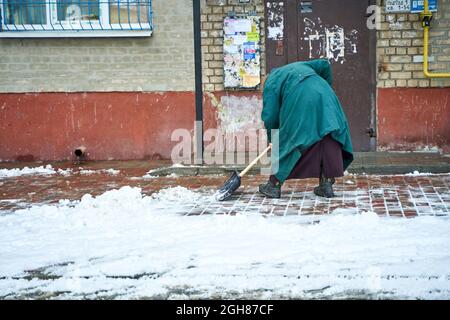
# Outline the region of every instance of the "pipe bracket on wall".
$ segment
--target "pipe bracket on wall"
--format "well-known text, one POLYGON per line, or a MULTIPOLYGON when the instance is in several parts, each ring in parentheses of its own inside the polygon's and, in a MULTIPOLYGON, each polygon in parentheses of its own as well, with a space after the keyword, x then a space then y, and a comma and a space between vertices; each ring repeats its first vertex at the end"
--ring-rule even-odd
POLYGON ((422 27, 430 27, 433 16, 431 12, 427 12, 429 13, 422 12, 420 15, 422 23, 422 27))

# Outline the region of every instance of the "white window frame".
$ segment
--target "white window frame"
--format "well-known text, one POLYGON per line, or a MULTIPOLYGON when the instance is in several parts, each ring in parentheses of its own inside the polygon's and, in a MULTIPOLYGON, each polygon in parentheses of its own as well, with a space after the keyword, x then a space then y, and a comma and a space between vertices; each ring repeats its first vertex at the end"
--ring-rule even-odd
MULTIPOLYGON (((109 2, 100 2, 99 14, 100 20, 80 21, 57 21, 57 6, 56 1, 53 3, 46 3, 46 24, 5 24, 5 20, 4 0, 0 0, 2 31, 0 31, 0 38, 8 38, 67 37, 143 37, 152 35, 152 21, 145 23, 115 23, 111 24, 109 21, 109 2)), ((152 1, 148 9, 151 10, 152 1)))

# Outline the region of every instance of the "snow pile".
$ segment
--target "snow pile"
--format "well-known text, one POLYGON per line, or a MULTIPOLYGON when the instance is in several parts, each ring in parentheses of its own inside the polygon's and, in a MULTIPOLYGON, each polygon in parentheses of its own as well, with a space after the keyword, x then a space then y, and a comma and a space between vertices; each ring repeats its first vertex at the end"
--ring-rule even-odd
POLYGON ((413 171, 415 172, 405 174, 405 176, 429 176, 434 174, 430 173, 422 173, 416 170, 417 171, 413 171))
MULTIPOLYGON (((33 168, 25 167, 22 169, 15 168, 11 169, 0 169, 0 178, 9 178, 22 176, 29 175, 52 175, 57 174, 65 176, 70 176, 75 172, 71 169, 55 169, 50 165, 45 166, 35 167, 33 168)), ((79 174, 84 175, 99 174, 103 173, 104 174, 116 175, 120 173, 120 170, 111 169, 93 170, 88 170, 80 168, 79 174)))
POLYGON ((56 173, 56 172, 51 165, 47 165, 45 166, 35 167, 33 168, 25 167, 22 169, 15 168, 13 169, 0 169, 0 178, 19 177, 19 176, 30 175, 52 175, 56 173))
POLYGON ((171 204, 194 203, 198 202, 202 198, 206 200, 201 194, 190 190, 184 187, 178 186, 173 188, 163 189, 157 193, 152 194, 152 198, 158 200, 163 206, 167 206, 167 204, 171 204))
POLYGON ((139 188, 124 187, 95 197, 86 194, 80 201, 62 201, 57 205, 43 205, 21 210, 0 217, 0 298, 37 292, 67 292, 62 298, 98 297, 105 296, 120 298, 155 297, 172 298, 194 297, 203 298, 220 295, 227 297, 254 297, 250 292, 258 292, 262 298, 279 297, 311 297, 344 296, 357 292, 373 293, 378 297, 438 298, 450 299, 450 218, 420 217, 414 219, 380 218, 374 213, 355 214, 352 210, 340 209, 312 224, 303 224, 300 216, 264 218, 248 209, 246 213, 234 216, 222 215, 184 216, 187 206, 210 204, 211 197, 179 187, 166 189, 150 196, 144 196, 139 188), (38 270, 43 275, 27 281, 30 270, 38 270))
POLYGON ((64 176, 71 176, 69 175, 73 174, 73 170, 72 169, 68 169, 62 170, 64 169, 59 169, 58 168, 57 173, 64 176))
POLYGON ((113 175, 118 175, 120 172, 120 170, 118 170, 110 168, 111 169, 106 169, 102 170, 102 172, 113 175))

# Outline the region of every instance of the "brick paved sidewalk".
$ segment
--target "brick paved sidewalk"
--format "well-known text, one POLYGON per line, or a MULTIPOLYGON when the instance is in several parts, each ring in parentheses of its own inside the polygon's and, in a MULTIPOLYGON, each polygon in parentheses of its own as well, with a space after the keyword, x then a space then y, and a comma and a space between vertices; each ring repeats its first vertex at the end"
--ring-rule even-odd
POLYGON ((293 215, 304 215, 312 218, 316 215, 330 214, 337 209, 344 209, 349 212, 373 211, 380 215, 400 217, 412 217, 420 215, 450 215, 450 175, 408 176, 386 176, 352 175, 337 180, 335 187, 336 198, 326 199, 318 197, 313 194, 313 188, 317 185, 317 181, 313 179, 290 181, 283 187, 283 195, 281 199, 266 199, 257 192, 257 183, 263 179, 251 179, 246 190, 236 194, 231 201, 224 203, 213 202, 208 206, 196 206, 187 214, 203 214, 214 213, 218 214, 255 213, 266 215, 286 216, 293 215))
MULTIPOLYGON (((337 179, 335 187, 336 198, 330 199, 317 198, 312 191, 317 183, 315 179, 298 180, 290 181, 284 185, 281 199, 266 199, 257 192, 257 185, 264 182, 267 178, 263 176, 249 176, 244 178, 241 187, 229 201, 223 202, 210 201, 206 203, 187 203, 185 207, 186 212, 179 213, 187 215, 222 214, 255 214, 281 216, 303 215, 305 219, 313 221, 315 216, 331 213, 336 209, 343 209, 347 212, 373 211, 382 216, 409 217, 424 215, 450 215, 450 174, 440 174, 436 175, 387 175, 383 176, 371 175, 350 175, 337 179)), ((85 194, 99 195, 109 190, 127 186, 140 187, 146 195, 164 188, 182 186, 209 195, 220 186, 229 177, 222 175, 187 177, 172 176, 147 179, 142 178, 149 169, 147 165, 129 163, 120 167, 120 173, 113 175, 100 170, 112 168, 118 168, 107 162, 74 168, 71 174, 66 176, 58 174, 47 176, 34 175, 0 179, 0 211, 7 212, 37 204, 46 204, 55 203, 62 199, 78 200, 85 194), (86 169, 95 171, 86 175, 86 169)))

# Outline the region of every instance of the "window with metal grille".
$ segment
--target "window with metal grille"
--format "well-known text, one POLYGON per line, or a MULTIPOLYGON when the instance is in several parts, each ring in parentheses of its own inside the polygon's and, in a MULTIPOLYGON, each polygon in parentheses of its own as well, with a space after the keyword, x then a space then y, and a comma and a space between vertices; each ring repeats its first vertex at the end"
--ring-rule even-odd
POLYGON ((34 36, 40 32, 50 37, 52 32, 64 35, 70 34, 88 36, 94 32, 98 35, 111 36, 111 32, 130 31, 146 31, 144 35, 150 35, 152 30, 152 0, 147 0, 0 0, 0 35, 13 33, 18 34, 22 32, 34 36))

